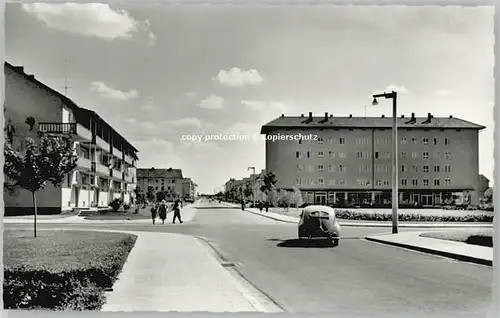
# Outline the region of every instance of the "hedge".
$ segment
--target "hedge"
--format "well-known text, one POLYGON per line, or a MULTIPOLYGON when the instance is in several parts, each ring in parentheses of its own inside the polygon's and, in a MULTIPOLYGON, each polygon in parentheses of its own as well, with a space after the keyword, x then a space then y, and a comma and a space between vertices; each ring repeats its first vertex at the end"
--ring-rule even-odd
POLYGON ((112 287, 128 256, 135 243, 137 236, 120 233, 88 232, 72 231, 55 231, 48 234, 41 230, 38 237, 25 237, 10 240, 6 234, 4 278, 3 289, 4 309, 78 310, 99 310, 105 302, 104 290, 112 287), (67 244, 62 243, 52 244, 55 248, 47 248, 47 242, 62 237, 71 243, 67 244), (84 236, 91 237, 88 241, 89 248, 82 248, 72 243, 79 239, 85 241, 84 236), (25 252, 27 257, 19 257, 12 259, 17 254, 24 255, 25 252), (17 244, 19 251, 13 251, 17 244), (39 248, 37 252, 29 249, 39 248), (96 244, 100 240, 102 244, 96 244))
MULTIPOLYGON (((472 214, 458 216, 446 215, 425 215, 409 213, 400 213, 398 216, 399 221, 431 222, 484 222, 488 223, 493 221, 493 215, 470 215, 472 214)), ((389 213, 371 213, 347 210, 340 210, 336 209, 336 217, 340 219, 351 220, 376 221, 391 221, 393 216, 389 213)))

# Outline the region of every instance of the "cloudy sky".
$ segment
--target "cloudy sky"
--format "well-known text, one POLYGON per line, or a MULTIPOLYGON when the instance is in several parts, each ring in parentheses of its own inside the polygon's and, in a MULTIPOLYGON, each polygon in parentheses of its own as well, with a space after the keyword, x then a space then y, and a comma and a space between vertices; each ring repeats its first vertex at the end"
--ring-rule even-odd
POLYGON ((372 93, 391 86, 400 92, 399 113, 425 116, 430 111, 435 117, 453 115, 489 127, 480 134, 480 172, 491 179, 493 172, 493 101, 494 97, 493 8, 425 7, 288 6, 282 7, 152 5, 64 4, 9 4, 6 8, 6 60, 15 65, 22 65, 44 83, 63 92, 65 73, 68 81, 68 96, 82 106, 96 111, 139 149, 140 167, 182 168, 184 173, 198 183, 200 191, 212 192, 229 178, 248 176, 247 167, 265 168, 264 145, 262 141, 191 142, 182 140, 182 134, 237 133, 251 135, 258 134, 262 124, 282 114, 297 115, 311 111, 319 115, 327 112, 340 115, 369 116, 392 115, 388 100, 375 107, 370 106, 372 93))

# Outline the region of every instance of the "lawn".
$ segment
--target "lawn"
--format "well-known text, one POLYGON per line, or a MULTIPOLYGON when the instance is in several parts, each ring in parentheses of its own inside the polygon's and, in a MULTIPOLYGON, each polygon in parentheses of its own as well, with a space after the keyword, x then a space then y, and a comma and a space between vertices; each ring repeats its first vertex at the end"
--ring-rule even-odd
POLYGON ((99 310, 104 303, 104 291, 113 285, 135 243, 137 237, 129 234, 81 231, 39 231, 34 239, 32 230, 5 230, 4 235, 4 283, 3 288, 4 308, 9 309, 87 310, 99 310))
POLYGON ((476 245, 491 247, 493 246, 492 235, 493 237, 493 229, 480 229, 482 230, 474 229, 466 229, 462 230, 451 231, 441 232, 429 232, 420 234, 421 237, 431 238, 459 242, 476 245))
POLYGON ((151 215, 148 209, 139 209, 139 213, 135 214, 135 209, 131 209, 127 211, 100 211, 99 214, 86 216, 85 219, 90 220, 133 220, 150 219, 151 215))

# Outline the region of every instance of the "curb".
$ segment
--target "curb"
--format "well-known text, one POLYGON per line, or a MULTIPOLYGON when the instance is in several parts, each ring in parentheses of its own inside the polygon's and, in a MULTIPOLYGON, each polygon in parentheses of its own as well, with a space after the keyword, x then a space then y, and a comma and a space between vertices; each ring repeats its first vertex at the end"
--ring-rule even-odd
POLYGON ((369 241, 398 247, 416 251, 421 252, 428 254, 436 255, 448 258, 454 259, 465 262, 473 263, 481 265, 492 266, 492 261, 485 259, 473 257, 465 255, 448 252, 418 246, 400 243, 387 241, 371 237, 366 237, 365 240, 369 241))

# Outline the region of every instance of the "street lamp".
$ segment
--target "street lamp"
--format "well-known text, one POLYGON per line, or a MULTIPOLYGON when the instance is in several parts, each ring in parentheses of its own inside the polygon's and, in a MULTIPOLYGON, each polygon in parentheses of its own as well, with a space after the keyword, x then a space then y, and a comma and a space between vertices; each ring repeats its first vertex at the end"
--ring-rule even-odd
POLYGON ((377 98, 383 97, 387 99, 392 99, 393 103, 393 111, 392 142, 393 147, 392 152, 392 233, 397 235, 398 231, 398 205, 399 201, 398 188, 398 150, 397 117, 397 92, 393 91, 389 93, 377 94, 373 95, 373 100, 372 104, 375 106, 378 105, 377 98))
POLYGON ((248 167, 247 171, 250 170, 254 171, 253 172, 252 181, 252 190, 253 204, 253 208, 255 208, 255 190, 256 192, 255 185, 255 167, 248 167))

